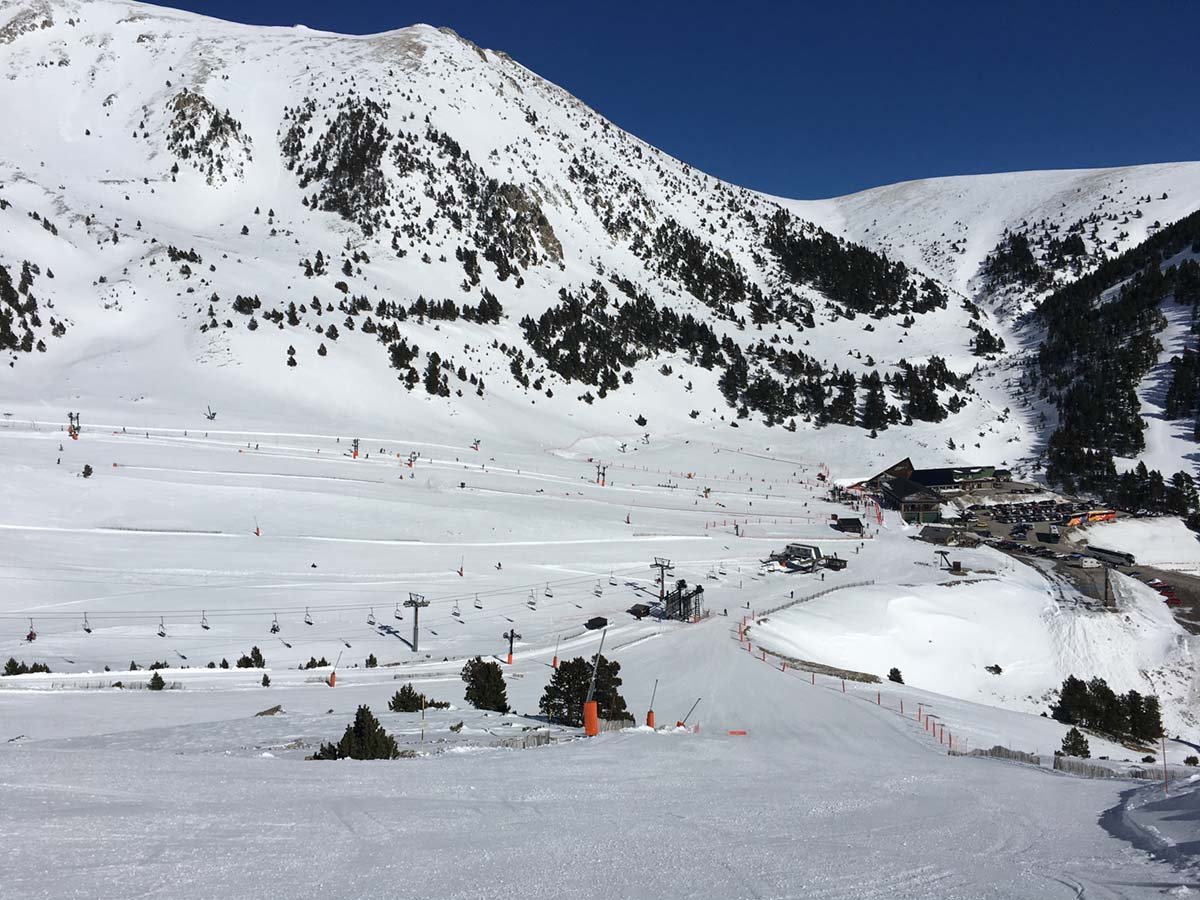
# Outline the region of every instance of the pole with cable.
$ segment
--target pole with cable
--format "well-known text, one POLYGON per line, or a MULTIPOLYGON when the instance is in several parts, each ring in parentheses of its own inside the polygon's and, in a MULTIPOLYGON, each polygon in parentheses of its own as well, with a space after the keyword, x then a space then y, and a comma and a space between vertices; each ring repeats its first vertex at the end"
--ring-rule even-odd
POLYGON ((589 737, 597 736, 599 731, 598 722, 598 703, 593 699, 598 668, 607 628, 601 632, 601 641, 597 652, 595 656, 589 686, 584 705, 584 721, 585 735, 589 737))

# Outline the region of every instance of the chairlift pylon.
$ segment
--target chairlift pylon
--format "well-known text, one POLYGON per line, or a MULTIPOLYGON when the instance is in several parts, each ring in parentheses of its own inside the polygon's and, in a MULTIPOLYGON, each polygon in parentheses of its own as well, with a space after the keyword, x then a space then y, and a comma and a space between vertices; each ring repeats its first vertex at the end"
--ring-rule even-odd
POLYGON ((372 608, 371 608, 368 615, 367 620, 367 624, 372 627, 376 625, 376 619, 372 608))
POLYGON ((164 618, 160 616, 160 624, 158 628, 157 633, 159 637, 166 637, 166 632, 164 618))

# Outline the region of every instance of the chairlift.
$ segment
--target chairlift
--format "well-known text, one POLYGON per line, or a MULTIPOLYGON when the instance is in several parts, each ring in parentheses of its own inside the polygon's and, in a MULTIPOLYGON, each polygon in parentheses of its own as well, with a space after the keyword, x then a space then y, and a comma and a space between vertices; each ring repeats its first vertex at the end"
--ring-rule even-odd
POLYGON ((280 630, 280 626, 278 622, 277 614, 276 614, 270 627, 270 634, 278 634, 280 630))
POLYGON ((614 574, 610 571, 610 575, 608 580, 609 586, 616 586, 618 582, 615 578, 614 574))
POLYGON ((306 612, 304 617, 304 621, 306 625, 311 626, 314 624, 308 607, 306 607, 306 612))
POLYGON ((592 593, 597 597, 601 597, 603 593, 603 588, 601 583, 598 579, 592 593))
POLYGON ((396 603, 394 610, 394 619, 398 621, 402 621, 403 619, 399 603, 396 603))
POLYGON ((554 595, 550 586, 550 583, 548 582, 545 589, 544 595, 548 598, 553 598, 554 595))
POLYGON ((376 620, 372 607, 367 617, 367 625, 374 627, 376 624, 376 620))
POLYGON ((456 599, 452 612, 452 616, 457 618, 461 616, 461 612, 459 604, 456 599))
POLYGON ((712 580, 716 580, 718 577, 718 575, 715 568, 711 567, 706 577, 712 580))
POLYGON ((719 564, 717 570, 718 574, 723 576, 727 574, 726 570, 723 564, 719 564))
POLYGON ((85 633, 90 634, 92 633, 92 629, 88 620, 87 614, 84 612, 83 621, 83 629, 85 633))
POLYGON ((480 599, 478 594, 475 594, 474 607, 481 610, 483 609, 483 604, 480 599))
POLYGON ((209 630, 210 627, 207 619, 205 611, 202 610, 201 625, 202 630, 209 630))
POLYGON ((531 588, 527 604, 531 610, 536 610, 537 606, 537 599, 533 590, 531 588))
POLYGON ((163 617, 160 617, 160 624, 158 628, 157 633, 159 637, 166 637, 166 633, 165 624, 163 617))
POLYGON ((37 636, 33 623, 33 619, 30 617, 30 625, 29 630, 26 636, 25 640, 30 643, 36 640, 37 636))

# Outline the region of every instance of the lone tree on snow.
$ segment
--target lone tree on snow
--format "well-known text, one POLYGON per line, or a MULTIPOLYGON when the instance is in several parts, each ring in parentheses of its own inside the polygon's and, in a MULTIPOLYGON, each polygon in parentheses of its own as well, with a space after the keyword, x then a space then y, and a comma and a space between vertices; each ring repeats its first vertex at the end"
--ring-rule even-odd
POLYGON ((1082 758, 1090 758, 1090 750, 1087 738, 1076 727, 1071 727, 1063 738, 1060 755, 1082 758))
POLYGON ((505 684, 502 671, 498 663, 491 661, 484 661, 478 656, 464 664, 462 679, 467 685, 465 694, 466 700, 478 709, 507 713, 510 709, 507 701, 505 684))
POLYGON ((898 667, 893 667, 889 670, 888 677, 887 675, 889 681, 900 684, 904 684, 901 672, 898 667))
POLYGON ((341 739, 336 745, 328 742, 323 744, 313 758, 319 760, 356 759, 396 759, 400 755, 395 739, 389 735, 366 705, 360 705, 356 712, 354 722, 347 727, 341 739))

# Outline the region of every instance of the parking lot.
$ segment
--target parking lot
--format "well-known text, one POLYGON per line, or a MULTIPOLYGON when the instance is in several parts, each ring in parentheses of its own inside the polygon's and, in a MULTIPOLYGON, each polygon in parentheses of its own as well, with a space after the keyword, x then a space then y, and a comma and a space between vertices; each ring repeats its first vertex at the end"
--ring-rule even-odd
MULTIPOLYGON (((1074 518, 1096 510, 1095 504, 1063 498, 1047 498, 1045 489, 1013 484, 995 493, 1001 502, 969 503, 966 511, 972 518, 967 524, 976 535, 991 546, 1037 566, 1058 581, 1068 583, 1100 608, 1105 602, 1106 567, 1085 568, 1073 562, 1084 548, 1070 540, 1076 529, 1066 524, 1074 518), (1023 494, 1039 495, 1040 499, 1023 499, 1023 494)), ((1188 632, 1200 634, 1200 577, 1146 566, 1112 566, 1120 572, 1168 593, 1179 602, 1171 608, 1177 620, 1188 632)))

